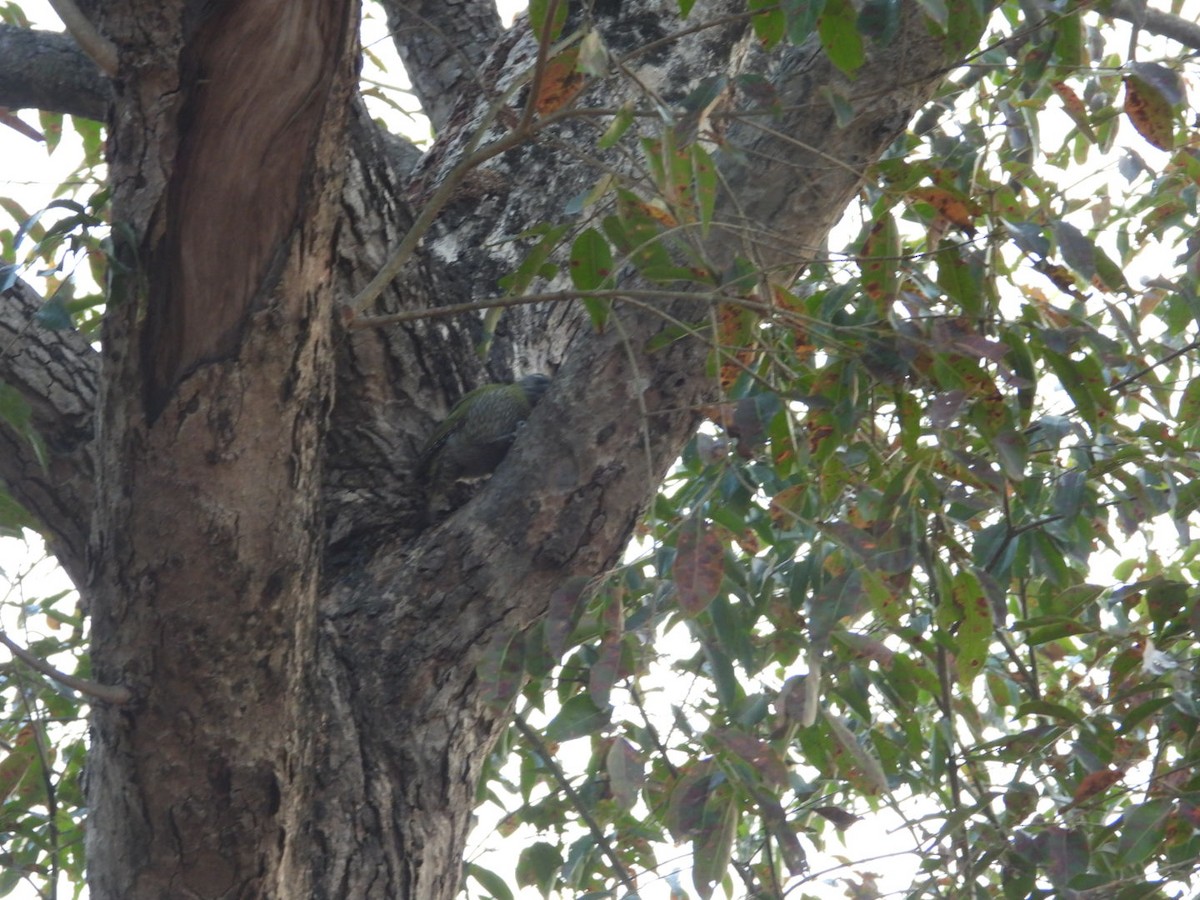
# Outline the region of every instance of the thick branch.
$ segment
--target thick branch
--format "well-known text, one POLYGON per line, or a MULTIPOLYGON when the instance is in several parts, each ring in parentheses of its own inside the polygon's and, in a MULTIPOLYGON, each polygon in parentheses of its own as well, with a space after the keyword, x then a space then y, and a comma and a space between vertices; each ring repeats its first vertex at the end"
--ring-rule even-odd
POLYGON ((76 115, 100 121, 104 121, 111 96, 110 84, 93 61, 84 54, 71 36, 65 33, 31 30, 0 23, 0 105, 13 109, 33 108, 76 115))
POLYGON ((29 407, 28 429, 17 429, 11 422, 0 420, 0 478, 15 498, 41 522, 53 551, 77 586, 87 583, 85 554, 91 521, 94 477, 93 422, 99 359, 84 337, 77 332, 46 330, 33 317, 43 301, 30 287, 19 281, 0 300, 0 382, 16 390, 29 407))
POLYGON ((1200 50, 1200 24, 1169 13, 1150 8, 1130 0, 1114 0, 1105 11, 1113 17, 1139 25, 1147 32, 1169 38, 1186 47, 1200 50))
POLYGON ((769 71, 782 115, 767 116, 742 104, 718 112, 731 122, 724 146, 737 149, 719 156, 722 174, 733 200, 726 208, 726 233, 716 236, 714 242, 749 258, 781 278, 812 258, 863 182, 868 169, 906 128, 918 110, 930 99, 944 76, 941 47, 918 12, 908 7, 899 35, 885 47, 876 49, 851 81, 830 62, 815 40, 781 55, 769 71), (836 116, 830 96, 837 96, 854 113, 847 121, 836 116))
POLYGON ((465 97, 477 96, 482 90, 479 72, 489 49, 501 32, 500 20, 493 0, 419 0, 415 2, 400 0, 378 0, 385 11, 394 42, 409 74, 415 92, 436 132, 444 129, 456 104, 465 97))

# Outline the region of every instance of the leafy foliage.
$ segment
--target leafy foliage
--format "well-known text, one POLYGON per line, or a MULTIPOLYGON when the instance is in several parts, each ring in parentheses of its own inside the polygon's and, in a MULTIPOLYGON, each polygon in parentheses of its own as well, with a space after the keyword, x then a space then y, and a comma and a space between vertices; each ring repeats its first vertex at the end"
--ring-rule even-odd
MULTIPOLYGON (((1099 889, 1121 897, 1179 896, 1200 858, 1196 562, 1191 536, 1197 505, 1197 196, 1200 148, 1184 123, 1184 83, 1177 63, 1122 64, 1104 20, 1040 5, 986 10, 969 2, 923 7, 957 54, 975 53, 986 75, 967 69, 874 169, 840 254, 812 263, 795 284, 741 261, 722 271, 686 235, 707 232, 720 205, 712 160, 727 151, 720 132, 645 125, 640 186, 608 178, 553 239, 571 245, 569 275, 593 310, 616 269, 711 296, 714 314, 675 329, 708 339, 725 391, 658 498, 629 563, 606 580, 553 605, 549 620, 525 639, 524 716, 545 715, 544 743, 516 735, 497 751, 487 798, 506 811, 500 829, 537 832, 519 859, 517 881, 545 895, 611 896, 615 880, 649 884, 682 867, 697 895, 771 896, 818 889, 811 853, 831 850, 879 817, 904 825, 912 896, 1048 897, 1099 889), (691 862, 676 860, 671 843, 690 846, 691 862), (1103 177, 1114 156, 1121 181, 1103 177), (1078 184, 1080 165, 1098 174, 1078 184)), ((757 36, 768 45, 818 34, 823 50, 847 73, 860 66, 863 43, 888 40, 893 5, 751 4, 757 36)), ((873 876, 860 869, 853 896, 877 896, 873 876)), ((538 276, 555 257, 539 244, 538 276)), ((499 896, 479 877, 473 892, 499 896)), ((691 106, 708 106, 719 84, 691 106)))
MULTIPOLYGON (((81 723, 87 711, 73 691, 59 688, 14 659, 0 669, 0 897, 22 888, 21 896, 27 896, 31 887, 48 896, 61 883, 73 897, 83 891, 84 860, 83 855, 84 802, 82 781, 85 752, 81 723)), ((13 625, 26 639, 26 649, 58 666, 86 675, 85 628, 74 591, 63 590, 38 596, 48 585, 64 579, 40 565, 18 557, 13 546, 7 546, 1 571, 8 589, 0 597, 0 618, 10 630, 4 640, 13 640, 13 625)))

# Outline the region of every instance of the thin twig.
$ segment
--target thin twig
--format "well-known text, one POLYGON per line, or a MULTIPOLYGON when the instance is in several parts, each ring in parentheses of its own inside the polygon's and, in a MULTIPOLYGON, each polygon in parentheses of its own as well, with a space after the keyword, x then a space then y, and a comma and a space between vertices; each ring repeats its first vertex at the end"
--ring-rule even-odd
POLYGON ((515 92, 525 81, 519 80, 501 95, 489 108, 462 152, 462 159, 450 172, 425 204, 420 214, 379 272, 350 303, 354 310, 362 310, 368 307, 398 275, 439 214, 471 171, 491 159, 503 154, 527 141, 541 130, 569 116, 570 110, 566 109, 538 118, 534 117, 538 83, 544 70, 549 31, 548 25, 540 42, 529 100, 516 127, 490 144, 480 148, 480 144, 515 92))
POLYGON ((1113 391, 1119 390, 1133 382, 1142 378, 1152 372, 1156 367, 1164 365, 1187 353, 1200 348, 1200 339, 1191 342, 1181 348, 1150 364, 1142 369, 1111 385, 1109 389, 1113 391))
POLYGON ((517 728, 542 758, 560 787, 568 797, 581 817, 587 825, 600 848, 608 858, 613 867, 618 878, 630 894, 637 895, 638 891, 632 877, 613 849, 605 834, 587 808, 583 800, 574 789, 557 763, 550 754, 544 743, 520 713, 514 711, 514 722, 517 728))
POLYGON ((4 632, 0 630, 0 644, 7 648, 13 656, 40 673, 86 696, 114 705, 127 705, 132 699, 132 692, 121 686, 99 684, 62 672, 32 653, 12 641, 4 632))
POLYGON ((668 751, 661 738, 656 727, 652 724, 644 703, 644 699, 636 683, 631 680, 628 689, 634 704, 641 714, 647 731, 661 758, 672 778, 678 778, 679 772, 669 758, 668 751))

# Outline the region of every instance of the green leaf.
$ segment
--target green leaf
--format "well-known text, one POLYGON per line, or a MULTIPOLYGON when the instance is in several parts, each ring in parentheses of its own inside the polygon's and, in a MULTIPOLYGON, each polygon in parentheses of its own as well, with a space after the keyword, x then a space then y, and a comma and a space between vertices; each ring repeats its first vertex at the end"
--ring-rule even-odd
POLYGON ((596 290, 609 281, 613 273, 613 256, 607 239, 594 228, 588 228, 577 236, 572 246, 569 265, 570 276, 576 288, 582 291, 596 290))
POLYGON ((645 782, 645 763, 637 750, 624 738, 618 738, 612 742, 606 755, 605 768, 609 776, 609 781, 614 800, 621 809, 629 811, 633 809, 641 789, 645 782))
MULTIPOLYGON (((967 56, 975 51, 987 25, 982 3, 977 0, 953 0, 948 7, 950 11, 945 27, 946 39, 944 43, 944 49, 947 60, 954 63, 962 63, 967 56)), ((928 13, 933 7, 933 3, 926 2, 921 4, 928 13)))
POLYGON ((524 887, 534 887, 545 897, 549 897, 553 889, 559 872, 564 862, 558 847, 545 841, 537 841, 523 848, 519 854, 515 873, 518 886, 524 887))
POLYGON ((899 0, 865 0, 859 12, 857 26, 860 33, 871 38, 883 47, 889 45, 895 37, 899 29, 901 4, 899 0))
POLYGON ((961 615, 956 636, 957 641, 956 668, 959 681, 965 691, 982 669, 987 658, 993 630, 993 620, 991 603, 975 575, 967 570, 960 570, 954 576, 951 588, 953 603, 961 615))
POLYGON ((633 103, 625 103, 615 114, 609 126, 599 140, 597 145, 599 149, 610 149, 617 144, 627 131, 634 120, 635 109, 633 103))
POLYGON ((901 272, 900 267, 901 244, 897 225, 891 212, 887 211, 877 217, 864 241, 859 262, 863 291, 879 310, 881 315, 886 315, 899 290, 901 272))
POLYGON ((611 715, 609 711, 598 708, 587 693, 575 695, 565 702, 559 712, 546 727, 545 732, 546 739, 553 742, 562 742, 590 735, 608 725, 611 715))
POLYGON ((1096 249, 1094 243, 1072 224, 1064 220, 1054 220, 1053 227, 1055 238, 1064 261, 1085 280, 1090 282, 1096 274, 1096 249))
POLYGON ((946 32, 949 21, 949 12, 947 0, 917 0, 918 4, 925 13, 938 27, 942 32, 946 32))
POLYGON ((539 239, 530 250, 516 271, 500 279, 500 284, 511 294, 517 295, 523 293, 536 277, 551 278, 557 271, 557 267, 549 262, 549 258, 569 229, 567 225, 550 226, 542 225, 531 230, 521 237, 535 237, 539 239))
POLYGON ((708 237, 716 204, 718 189, 718 180, 715 162, 698 142, 691 145, 693 171, 695 182, 695 194, 702 237, 708 237))
POLYGON ((0 536, 20 538, 23 534, 23 529, 36 527, 35 519, 0 486, 0 536))
MULTIPOLYGON (((24 812, 32 802, 36 802, 41 798, 36 794, 31 794, 25 788, 29 781, 28 777, 30 772, 40 773, 38 746, 32 725, 26 725, 19 733, 12 746, 0 761, 0 806, 6 806, 10 800, 20 804, 20 812, 24 812)), ((10 818, 19 811, 5 807, 5 818, 1 822, 10 825, 17 820, 10 818)))
POLYGON ((35 320, 45 328, 55 331, 63 331, 72 329, 73 325, 70 314, 62 297, 56 294, 45 301, 35 314, 35 320))
POLYGON ((1054 60, 1071 70, 1086 64, 1084 45, 1084 25, 1080 16, 1077 12, 1060 17, 1054 24, 1056 35, 1054 43, 1054 60))
POLYGON ((14 387, 0 381, 0 420, 6 423, 14 430, 23 434, 31 427, 32 415, 32 408, 22 395, 14 387))
POLYGON ((709 900, 717 884, 724 876, 731 860, 733 841, 736 834, 739 810, 728 791, 713 791, 705 805, 701 829, 693 841, 693 882, 702 900, 709 900))
POLYGON ((501 876, 473 862, 467 862, 465 865, 466 875, 478 882, 481 887, 487 892, 488 896, 497 900, 514 900, 514 895, 501 876))
POLYGON ((779 7, 778 0, 749 0, 748 7, 752 15, 750 20, 756 36, 766 49, 771 49, 777 45, 784 36, 787 23, 783 12, 779 7))
MULTIPOLYGON (((1191 379, 1184 389, 1180 398, 1177 417, 1180 422, 1200 422, 1200 375, 1191 379)), ((1200 505, 1200 494, 1197 494, 1194 508, 1200 505)))
POLYGON ((530 26, 534 35, 540 39, 548 32, 548 39, 552 42, 559 38, 566 20, 570 4, 566 2, 554 2, 554 0, 530 0, 528 10, 530 26), (553 3, 553 20, 547 19, 553 3))
POLYGON ((819 17, 825 6, 825 0, 782 0, 780 6, 784 12, 786 19, 786 31, 788 39, 793 45, 799 46, 813 33, 816 28, 819 17))
POLYGON ((62 134, 63 118, 62 113, 39 110, 39 124, 45 143, 47 153, 52 154, 60 142, 62 134))
POLYGON ((884 793, 888 790, 887 778, 881 765, 874 755, 860 742, 852 730, 837 716, 826 712, 824 719, 838 745, 849 754, 864 779, 865 789, 870 794, 884 793))
POLYGON ((858 29, 856 9, 848 0, 826 0, 823 10, 818 18, 818 31, 823 49, 832 63, 848 75, 853 75, 865 61, 865 50, 861 34, 858 29))

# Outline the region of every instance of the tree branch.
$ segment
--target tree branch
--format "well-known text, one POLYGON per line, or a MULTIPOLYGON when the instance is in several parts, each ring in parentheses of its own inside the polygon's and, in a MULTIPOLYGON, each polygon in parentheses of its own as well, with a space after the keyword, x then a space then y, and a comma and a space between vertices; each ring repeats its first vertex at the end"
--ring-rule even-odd
POLYGON ((1131 0, 1113 0, 1104 11, 1113 17, 1139 25, 1143 30, 1175 41, 1182 45, 1200 51, 1200 24, 1175 15, 1139 5, 1131 0))
POLYGON ((411 79, 414 91, 436 132, 444 129, 456 104, 462 99, 478 96, 483 90, 479 73, 491 47, 502 31, 495 3, 490 0, 421 0, 414 2, 399 0, 378 0, 384 10, 394 43, 411 79))
POLYGON ((118 72, 118 57, 116 45, 98 31, 93 23, 83 15, 73 0, 47 0, 80 47, 97 65, 104 74, 113 78, 118 72))
POLYGON ((111 97, 111 86, 94 62, 85 55, 69 34, 27 29, 0 23, 0 105, 13 109, 33 108, 79 116, 103 122, 111 97))
POLYGON ((0 630, 0 644, 7 648, 12 655, 36 671, 86 696, 114 705, 125 705, 133 698, 131 693, 126 687, 100 684, 62 672, 44 660, 12 641, 4 632, 0 630))
POLYGON ((0 419, 0 479, 18 502, 42 523, 52 551, 77 586, 87 584, 86 548, 90 531, 94 481, 93 434, 99 359, 86 338, 75 331, 51 331, 36 323, 35 315, 43 300, 31 287, 19 281, 4 294, 0 306, 0 382, 15 390, 29 408, 23 423, 0 419))

